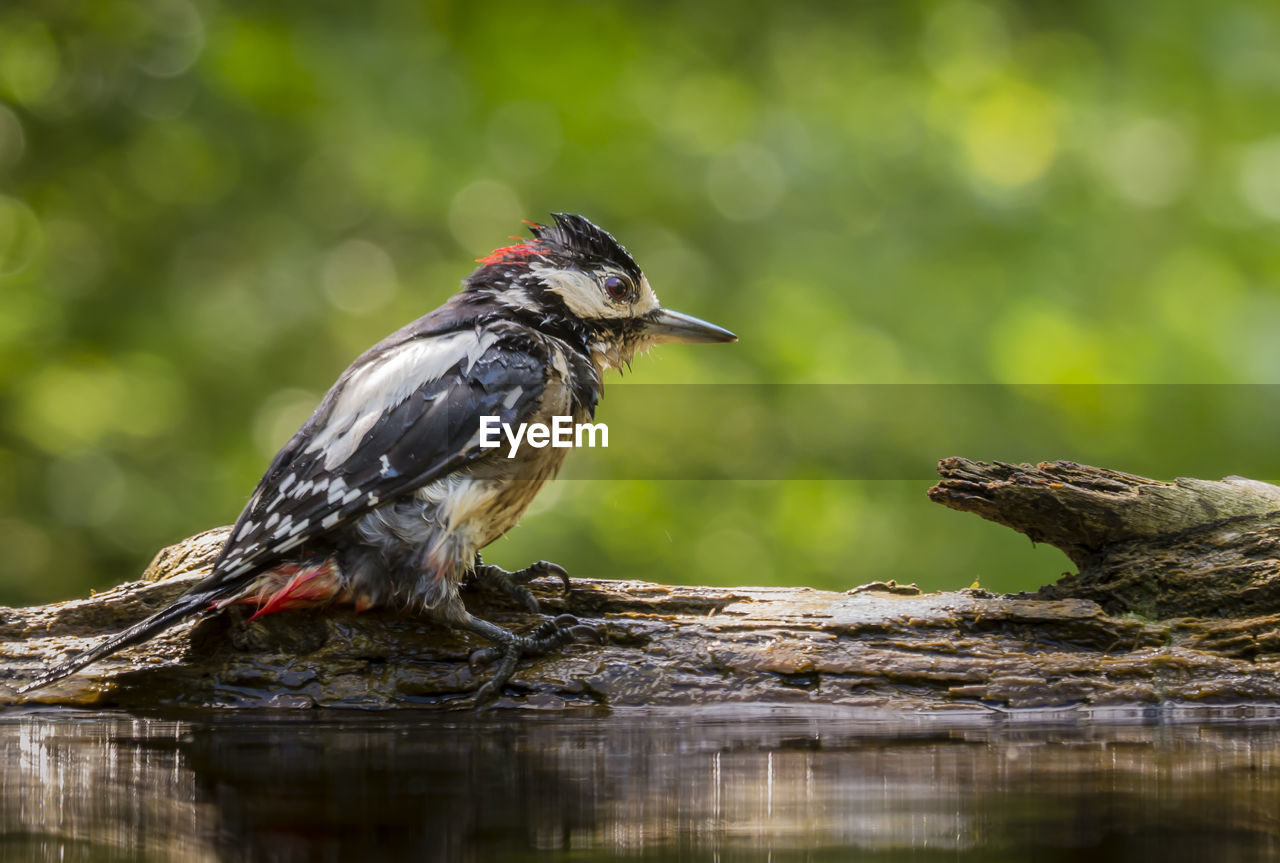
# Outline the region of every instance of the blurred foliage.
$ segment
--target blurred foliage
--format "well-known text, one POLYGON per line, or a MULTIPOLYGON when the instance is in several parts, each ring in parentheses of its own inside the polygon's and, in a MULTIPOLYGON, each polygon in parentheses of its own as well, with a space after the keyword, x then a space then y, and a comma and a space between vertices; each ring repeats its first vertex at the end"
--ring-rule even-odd
MULTIPOLYGON (((1280 7, 1269 0, 1222 2, 713 2, 257 3, 204 0, 11 0, 0 7, 0 602, 19 603, 63 598, 132 577, 159 546, 234 518, 272 455, 359 350, 446 299, 477 257, 550 209, 585 212, 630 246, 667 303, 737 330, 738 346, 667 347, 637 362, 632 380, 647 383, 1265 383, 1280 365, 1280 7)), ((1007 531, 927 503, 924 481, 810 479, 779 481, 559 481, 490 557, 512 566, 547 556, 582 574, 725 583, 806 583, 836 587, 891 577, 935 587, 1031 588, 1067 567, 1056 551, 1032 550, 1007 531)), ((1141 405, 1115 422, 1151 427, 1141 405)), ((610 386, 601 416, 628 393, 610 386)))

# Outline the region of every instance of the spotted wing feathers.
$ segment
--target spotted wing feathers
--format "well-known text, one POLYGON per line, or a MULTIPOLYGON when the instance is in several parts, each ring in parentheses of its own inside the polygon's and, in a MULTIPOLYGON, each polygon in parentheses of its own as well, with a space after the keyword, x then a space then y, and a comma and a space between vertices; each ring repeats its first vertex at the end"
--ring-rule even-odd
POLYGON ((345 373, 310 420, 278 455, 236 524, 208 582, 235 582, 381 504, 407 493, 495 451, 479 448, 478 432, 481 416, 498 416, 510 424, 526 421, 536 408, 545 387, 546 347, 529 336, 472 329, 410 340, 345 373))

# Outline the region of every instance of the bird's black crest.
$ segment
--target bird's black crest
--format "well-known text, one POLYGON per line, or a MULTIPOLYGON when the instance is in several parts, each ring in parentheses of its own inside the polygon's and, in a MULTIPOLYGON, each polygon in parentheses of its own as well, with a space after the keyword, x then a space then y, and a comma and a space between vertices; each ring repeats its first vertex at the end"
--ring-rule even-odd
POLYGON ((581 215, 565 213, 552 213, 555 224, 551 226, 531 224, 530 229, 536 239, 542 243, 560 247, 573 256, 610 264, 638 280, 641 275, 641 270, 624 246, 609 233, 581 215))

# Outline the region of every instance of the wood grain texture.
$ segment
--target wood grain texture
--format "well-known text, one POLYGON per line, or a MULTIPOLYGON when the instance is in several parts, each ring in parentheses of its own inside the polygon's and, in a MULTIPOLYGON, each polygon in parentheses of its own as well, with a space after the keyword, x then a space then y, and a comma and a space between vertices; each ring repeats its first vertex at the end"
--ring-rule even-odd
MULTIPOLYGON (((1274 591, 1280 488, 1243 479, 1159 481, 1060 461, 1033 466, 946 459, 930 497, 953 508, 977 513, 1067 551, 1081 571, 1033 595, 999 596, 979 590, 923 594, 911 586, 880 582, 840 592, 793 588, 671 586, 646 582, 577 579, 569 596, 549 582, 532 585, 546 614, 569 612, 602 628, 604 644, 572 644, 559 653, 524 660, 497 706, 533 709, 577 709, 722 704, 812 704, 915 711, 1030 707, 1271 704, 1280 701, 1280 604, 1274 591)), ((173 630, 27 697, 28 702, 141 710, 208 706, 298 708, 325 707, 471 709, 471 693, 489 672, 466 661, 479 642, 414 617, 343 610, 285 612, 249 622, 246 608, 231 608, 173 630)), ((162 551, 141 579, 86 599, 33 608, 0 610, 0 652, 5 658, 2 698, 49 662, 163 606, 204 575, 226 534, 219 528, 162 551)), ((487 594, 465 596, 473 611, 502 624, 529 630, 541 620, 487 594)))
POLYGON ((941 481, 928 492, 933 500, 955 509, 972 512, 1063 550, 1080 571, 1038 591, 1041 598, 1075 597, 1095 600, 1110 613, 1135 613, 1154 618, 1263 616, 1280 613, 1280 487, 1236 476, 1217 481, 1181 478, 1168 482, 1063 461, 1030 465, 979 462, 954 457, 940 462, 941 481))

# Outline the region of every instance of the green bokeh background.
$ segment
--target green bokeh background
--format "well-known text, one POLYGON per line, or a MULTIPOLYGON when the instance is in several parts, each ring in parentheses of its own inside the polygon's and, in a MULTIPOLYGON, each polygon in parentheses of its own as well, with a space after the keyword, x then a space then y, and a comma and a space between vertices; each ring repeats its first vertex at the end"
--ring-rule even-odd
MULTIPOLYGON (((1280 366, 1280 8, 1273 2, 706 2, 263 3, 172 0, 50 0, 0 5, 0 603, 62 599, 133 577, 160 546, 234 518, 271 457, 346 364, 372 341, 444 301, 479 256, 551 209, 584 212, 631 247, 666 303, 737 330, 738 346, 669 346, 639 360, 629 381, 651 384, 1268 383, 1280 366)), ((805 583, 835 588, 890 577, 932 587, 1033 588, 1069 566, 1062 555, 927 502, 929 464, 903 480, 660 481, 628 479, 558 481, 490 558, 512 566, 548 556, 579 574, 714 583, 805 583)), ((628 391, 610 386, 600 417, 628 391)), ((1151 425, 1140 408, 1115 421, 1151 425)), ((1187 470, 1155 460, 1164 477, 1187 470)))

